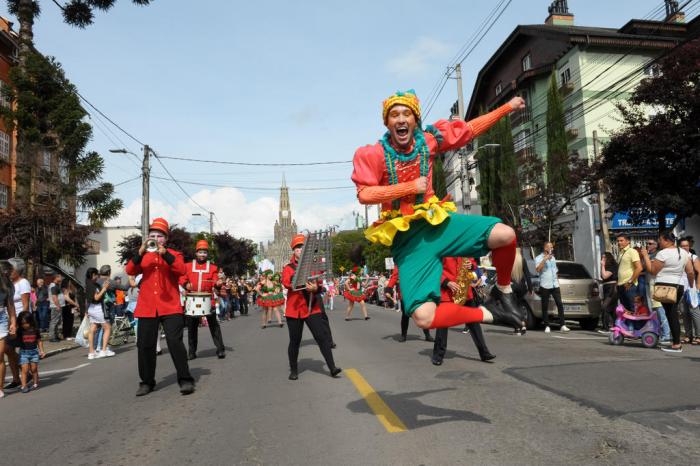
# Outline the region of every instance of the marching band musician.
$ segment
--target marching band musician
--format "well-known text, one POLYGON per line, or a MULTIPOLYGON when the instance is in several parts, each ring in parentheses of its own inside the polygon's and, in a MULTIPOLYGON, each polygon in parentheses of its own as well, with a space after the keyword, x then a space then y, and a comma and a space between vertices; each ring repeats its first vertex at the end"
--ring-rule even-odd
MULTIPOLYGON (((461 293, 466 299, 462 304, 472 307, 478 307, 471 279, 463 283, 459 276, 461 271, 467 277, 476 276, 477 264, 473 258, 465 258, 445 257, 443 261, 443 272, 441 282, 441 302, 450 303, 458 301, 457 295, 461 293)), ((495 355, 491 354, 486 344, 480 323, 469 323, 467 325, 481 360, 485 362, 494 359, 495 355)), ((441 365, 447 349, 448 328, 439 328, 436 332, 432 361, 434 365, 441 365)))
MULTIPOLYGON (((396 299, 400 300, 399 274, 397 266, 395 266, 385 288, 385 295, 389 297, 393 300, 393 293, 396 289, 396 299)), ((403 312, 401 312, 401 334, 398 341, 401 342, 405 342, 407 338, 407 334, 410 317, 403 312)), ((434 341, 428 329, 422 329, 425 339, 425 341, 430 342, 434 341)))
MULTIPOLYGON (((185 265, 186 274, 180 278, 180 284, 188 291, 201 292, 213 294, 213 289, 214 285, 218 279, 218 267, 208 260, 209 246, 207 240, 199 240, 196 244, 195 260, 185 265)), ((198 345, 198 329, 200 321, 200 316, 195 316, 185 315, 185 323, 188 330, 188 360, 195 359, 198 345)), ((219 359, 225 358, 225 348, 222 337, 221 329, 216 314, 213 312, 206 315, 208 326, 214 343, 216 347, 216 354, 219 359)))
POLYGON ((341 372, 341 368, 335 366, 331 345, 331 338, 322 318, 321 302, 322 283, 319 279, 313 283, 307 280, 305 289, 293 290, 293 279, 297 269, 306 237, 302 234, 298 234, 293 237, 290 245, 293 251, 290 263, 283 268, 282 284, 288 291, 285 312, 290 341, 288 348, 288 353, 290 368, 289 380, 298 380, 298 356, 304 325, 308 326, 315 340, 319 347, 329 369, 331 377, 335 377, 341 372))
POLYGON ((141 381, 136 396, 143 396, 149 394, 155 388, 156 350, 160 324, 164 329, 168 346, 177 374, 180 391, 183 395, 191 394, 195 389, 194 380, 189 371, 186 350, 183 341, 184 318, 183 309, 180 302, 179 279, 185 272, 185 265, 181 252, 166 247, 169 233, 169 224, 164 218, 155 218, 150 226, 148 240, 143 243, 136 256, 129 261, 126 267, 126 274, 135 276, 143 273, 139 297, 134 314, 139 320, 137 335, 138 361, 139 374, 141 381), (148 242, 155 242, 157 251, 147 251, 148 242))

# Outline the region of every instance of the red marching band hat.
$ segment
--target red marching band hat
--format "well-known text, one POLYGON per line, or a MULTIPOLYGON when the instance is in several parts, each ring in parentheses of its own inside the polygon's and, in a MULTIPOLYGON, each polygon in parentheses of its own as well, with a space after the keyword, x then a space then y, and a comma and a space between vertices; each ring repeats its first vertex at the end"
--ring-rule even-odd
POLYGON ((195 249, 195 251, 204 250, 208 250, 209 248, 208 242, 206 240, 202 239, 202 240, 197 241, 195 249))
POLYGON ((164 219, 159 217, 160 218, 155 218, 152 222, 149 228, 149 230, 156 230, 161 232, 165 234, 165 235, 169 235, 169 226, 168 222, 164 219))
POLYGON ((296 247, 305 243, 305 236, 302 234, 296 234, 292 239, 290 243, 290 247, 293 249, 296 247))

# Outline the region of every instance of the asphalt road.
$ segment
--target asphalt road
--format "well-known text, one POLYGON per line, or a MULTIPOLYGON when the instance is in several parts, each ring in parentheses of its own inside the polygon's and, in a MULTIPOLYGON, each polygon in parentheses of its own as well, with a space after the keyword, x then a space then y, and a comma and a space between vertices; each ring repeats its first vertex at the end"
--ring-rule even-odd
POLYGON ((344 322, 339 299, 330 320, 338 347, 334 353, 343 373, 339 379, 330 378, 319 352, 307 329, 300 356, 299 381, 287 381, 287 328, 260 329, 257 312, 222 324, 228 354, 225 360, 216 359, 207 328, 200 328, 200 357, 190 364, 198 383, 195 395, 181 397, 168 353, 158 358, 157 390, 144 398, 133 397, 137 387, 136 351, 133 345, 115 349, 118 356, 89 362, 83 349, 62 353, 41 362, 42 388, 29 394, 9 393, 0 403, 0 455, 3 464, 212 465, 331 465, 578 464, 696 464, 700 453, 700 349, 688 346, 682 355, 671 355, 632 343, 613 348, 598 334, 576 330, 569 334, 530 332, 524 337, 512 336, 506 328, 484 327, 490 350, 498 356, 493 363, 480 362, 470 337, 451 330, 447 357, 440 368, 430 364, 432 345, 423 341, 419 330, 411 325, 409 341, 398 343, 399 314, 369 306, 372 319, 344 322))

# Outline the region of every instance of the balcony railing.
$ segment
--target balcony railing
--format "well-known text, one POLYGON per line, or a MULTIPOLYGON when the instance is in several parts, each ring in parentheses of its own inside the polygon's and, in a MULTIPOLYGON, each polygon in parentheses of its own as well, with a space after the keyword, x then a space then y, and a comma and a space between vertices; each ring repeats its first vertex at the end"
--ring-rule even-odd
POLYGON ((574 84, 572 81, 568 81, 560 86, 559 91, 563 98, 564 97, 565 97, 571 93, 574 89, 574 84))
POLYGON ((524 162, 529 158, 535 155, 534 147, 532 146, 527 146, 515 151, 516 160, 517 160, 519 164, 524 162))
POLYGON ((513 129, 525 123, 530 121, 532 118, 531 112, 528 108, 523 110, 515 111, 511 116, 511 125, 513 129))

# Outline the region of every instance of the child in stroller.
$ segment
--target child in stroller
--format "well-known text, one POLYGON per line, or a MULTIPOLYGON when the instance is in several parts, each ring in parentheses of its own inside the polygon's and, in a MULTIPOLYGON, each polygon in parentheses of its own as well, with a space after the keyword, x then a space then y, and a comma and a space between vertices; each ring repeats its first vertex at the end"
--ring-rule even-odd
POLYGON ((641 339, 643 346, 649 348, 653 348, 657 345, 660 332, 660 325, 656 312, 650 312, 648 308, 643 302, 641 296, 636 296, 634 301, 635 305, 634 313, 628 311, 621 305, 617 305, 616 312, 617 317, 609 338, 610 343, 614 345, 618 345, 622 344, 625 338, 632 339, 641 339))

